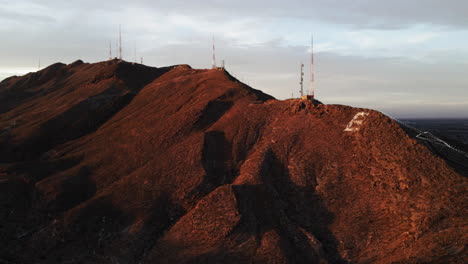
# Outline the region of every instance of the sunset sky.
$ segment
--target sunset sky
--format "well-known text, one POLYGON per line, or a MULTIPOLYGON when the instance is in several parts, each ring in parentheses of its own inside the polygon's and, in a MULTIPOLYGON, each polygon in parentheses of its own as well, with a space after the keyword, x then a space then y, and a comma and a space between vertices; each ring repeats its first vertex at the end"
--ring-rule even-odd
MULTIPOLYGON (((168 1, 62 1, 54 0, 42 1, 24 0, 10 1, 0 0, 0 80, 12 75, 18 75, 37 70, 39 58, 43 67, 56 62, 70 63, 78 59, 88 62, 96 62, 108 59, 108 46, 111 41, 114 55, 119 25, 122 24, 124 60, 135 61, 134 50, 136 46, 138 61, 143 57, 144 63, 151 66, 164 66, 178 64, 189 64, 195 68, 209 68, 211 63, 211 38, 215 35, 218 61, 225 59, 227 70, 242 81, 279 99, 285 99, 298 94, 301 62, 308 64, 310 35, 314 33, 316 73, 316 97, 325 103, 349 105, 376 109, 397 118, 420 117, 439 117, 468 118, 468 0, 414 0, 374 1, 362 0, 246 1, 242 0, 168 1)), ((306 64, 306 79, 310 78, 306 64)))

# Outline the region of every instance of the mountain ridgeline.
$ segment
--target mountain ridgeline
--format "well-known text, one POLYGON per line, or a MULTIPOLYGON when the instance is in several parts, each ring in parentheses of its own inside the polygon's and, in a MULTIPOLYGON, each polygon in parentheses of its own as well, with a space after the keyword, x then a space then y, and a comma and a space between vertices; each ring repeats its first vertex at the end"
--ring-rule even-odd
POLYGON ((68 65, 57 63, 37 72, 3 80, 0 86, 0 262, 15 263, 465 263, 467 238, 466 170, 433 151, 428 145, 392 119, 377 111, 296 99, 277 100, 240 82, 224 70, 196 70, 187 65, 156 68, 114 60, 92 64, 78 61, 68 65))

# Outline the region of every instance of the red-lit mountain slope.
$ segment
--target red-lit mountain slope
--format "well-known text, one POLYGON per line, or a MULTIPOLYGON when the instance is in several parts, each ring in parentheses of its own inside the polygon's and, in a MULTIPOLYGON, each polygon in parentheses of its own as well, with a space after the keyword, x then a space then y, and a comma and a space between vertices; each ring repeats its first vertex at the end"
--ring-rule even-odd
POLYGON ((10 78, 0 83, 0 244, 0 262, 17 263, 464 263, 466 259, 467 229, 466 178, 450 167, 448 163, 406 133, 396 122, 376 111, 337 105, 326 105, 299 100, 280 101, 239 82, 223 70, 196 70, 184 65, 164 68, 153 68, 114 60, 95 64, 85 64, 79 61, 70 65, 56 64, 36 73, 10 78))

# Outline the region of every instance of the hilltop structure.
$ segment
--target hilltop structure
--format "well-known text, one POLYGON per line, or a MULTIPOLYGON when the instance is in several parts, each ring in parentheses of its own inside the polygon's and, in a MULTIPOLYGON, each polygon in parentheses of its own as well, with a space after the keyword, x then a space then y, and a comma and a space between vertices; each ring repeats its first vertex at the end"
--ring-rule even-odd
MULTIPOLYGON (((311 36, 311 44, 310 48, 311 52, 310 63, 310 87, 308 92, 309 93, 305 95, 301 94, 301 98, 307 100, 311 100, 313 101, 315 96, 314 83, 314 60, 313 41, 313 36, 311 36)), ((301 91, 302 89, 302 79, 301 81, 301 91)))
POLYGON ((215 48, 215 40, 213 35, 212 46, 212 69, 217 69, 216 61, 215 48))
POLYGON ((212 69, 223 70, 225 67, 225 62, 223 59, 221 62, 221 66, 219 67, 217 66, 216 57, 215 40, 214 36, 213 35, 212 44, 212 63, 211 67, 212 69))

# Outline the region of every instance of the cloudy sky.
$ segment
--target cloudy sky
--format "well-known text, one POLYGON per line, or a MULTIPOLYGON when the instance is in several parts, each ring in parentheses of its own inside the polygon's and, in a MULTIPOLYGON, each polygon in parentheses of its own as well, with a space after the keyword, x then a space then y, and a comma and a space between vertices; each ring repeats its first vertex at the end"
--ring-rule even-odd
POLYGON ((228 70, 242 81, 279 99, 291 98, 291 92, 298 96, 300 63, 309 61, 310 34, 314 33, 316 73, 316 95, 322 102, 373 108, 395 117, 468 117, 468 0, 299 0, 295 1, 273 0, 238 0, 170 1, 150 0, 130 1, 116 0, 112 1, 80 0, 75 1, 41 0, 0 0, 0 79, 37 70, 39 58, 43 67, 56 62, 71 63, 79 58, 90 63, 108 59, 109 41, 115 48, 119 24, 122 24, 124 60, 135 61, 135 46, 138 59, 142 56, 145 64, 153 66, 188 64, 196 68, 209 68, 211 63, 211 37, 215 35, 218 60, 224 59, 228 70))

